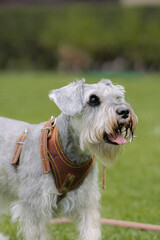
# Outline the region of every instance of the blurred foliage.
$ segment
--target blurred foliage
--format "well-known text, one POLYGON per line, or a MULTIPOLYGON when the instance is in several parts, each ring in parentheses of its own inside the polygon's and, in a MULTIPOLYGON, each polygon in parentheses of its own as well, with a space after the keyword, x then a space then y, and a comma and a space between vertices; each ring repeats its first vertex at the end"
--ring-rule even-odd
MULTIPOLYGON (((28 68, 39 69, 51 69, 56 68, 60 64, 66 61, 66 55, 68 56, 66 49, 68 49, 71 56, 71 64, 75 61, 78 57, 84 61, 87 68, 97 68, 105 62, 110 61, 118 57, 125 59, 128 63, 127 68, 132 69, 137 63, 146 67, 151 67, 156 68, 160 63, 160 30, 159 26, 160 20, 160 7, 148 7, 126 8, 119 5, 115 7, 103 4, 98 5, 94 4, 73 4, 71 5, 46 6, 35 7, 31 6, 19 7, 1 7, 0 12, 0 69, 8 69, 17 68, 24 69, 28 68)), ((70 62, 69 56, 66 62, 70 62)))

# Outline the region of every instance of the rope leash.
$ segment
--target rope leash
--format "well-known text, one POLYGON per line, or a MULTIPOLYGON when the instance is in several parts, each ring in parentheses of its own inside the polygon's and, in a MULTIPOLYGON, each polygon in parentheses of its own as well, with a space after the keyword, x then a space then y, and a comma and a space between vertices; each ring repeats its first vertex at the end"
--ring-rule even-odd
MULTIPOLYGON (((140 223, 136 222, 126 221, 110 219, 101 219, 101 223, 105 225, 109 225, 123 227, 127 227, 137 229, 145 230, 156 231, 160 231, 160 225, 156 225, 140 223)), ((73 222, 69 219, 65 218, 61 218, 59 219, 53 219, 51 220, 51 224, 56 224, 69 223, 73 222)), ((103 189, 106 189, 106 179, 105 168, 103 165, 103 189)))
MULTIPOLYGON (((110 219, 101 219, 101 223, 107 225, 117 226, 122 227, 128 227, 138 229, 145 230, 156 231, 160 231, 160 225, 145 224, 143 223, 134 222, 118 220, 110 219)), ((60 218, 62 219, 53 219, 51 220, 51 224, 57 224, 65 223, 69 223, 73 222, 69 219, 65 218, 60 218)))

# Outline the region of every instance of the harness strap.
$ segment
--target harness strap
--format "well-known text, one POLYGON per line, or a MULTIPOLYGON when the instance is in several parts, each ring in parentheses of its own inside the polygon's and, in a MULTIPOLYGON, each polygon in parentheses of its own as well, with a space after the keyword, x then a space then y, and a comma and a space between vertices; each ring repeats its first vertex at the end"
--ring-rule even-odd
POLYGON ((70 161, 64 153, 59 133, 57 127, 55 123, 55 119, 52 119, 45 123, 45 124, 42 130, 40 143, 40 147, 41 157, 43 168, 44 173, 48 173, 52 171, 57 189, 58 189, 61 194, 61 197, 57 200, 61 200, 64 197, 67 192, 75 189, 79 187, 91 170, 94 165, 95 160, 94 157, 90 159, 86 162, 81 164, 75 164, 70 161))
MULTIPOLYGON (((58 199, 59 201, 65 196, 67 192, 75 189, 79 187, 89 173, 93 167, 95 161, 94 156, 86 162, 81 164, 75 164, 70 161, 65 154, 64 154, 60 137, 57 127, 55 124, 56 119, 52 118, 51 120, 47 121, 41 131, 40 142, 40 152, 43 169, 44 173, 49 173, 51 170, 54 176, 55 182, 57 188, 61 194, 58 199)), ((17 142, 16 147, 13 158, 11 162, 12 165, 19 165, 19 159, 20 155, 25 140, 28 134, 26 129, 24 133, 19 137, 17 142)))
POLYGON ((48 155, 47 148, 48 150, 47 143, 47 142, 51 135, 51 131, 54 126, 55 120, 55 118, 52 118, 52 119, 46 122, 42 130, 41 129, 40 145, 40 149, 41 159, 43 167, 44 173, 49 173, 50 171, 50 165, 48 155))
POLYGON ((20 138, 19 136, 18 140, 16 144, 16 147, 14 153, 11 163, 13 165, 18 165, 19 163, 19 159, 22 149, 22 147, 26 138, 28 134, 28 132, 29 131, 25 130, 24 134, 20 135, 20 138))
POLYGON ((103 183, 102 187, 105 191, 106 187, 106 177, 105 166, 103 166, 103 183))
POLYGON ((79 187, 91 170, 94 165, 95 160, 94 157, 90 159, 86 162, 81 164, 75 164, 71 162, 69 158, 64 154, 62 145, 59 133, 56 125, 55 125, 53 130, 52 128, 51 136, 48 141, 48 155, 51 167, 54 177, 56 186, 60 193, 64 195, 69 191, 73 190, 79 187))

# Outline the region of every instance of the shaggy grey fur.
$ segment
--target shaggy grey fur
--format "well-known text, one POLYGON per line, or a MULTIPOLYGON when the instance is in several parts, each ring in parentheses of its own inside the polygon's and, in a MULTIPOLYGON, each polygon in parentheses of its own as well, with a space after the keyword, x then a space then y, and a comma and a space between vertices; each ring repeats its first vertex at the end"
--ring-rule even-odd
MULTIPOLYGON (((7 119, 0 116, 0 195, 6 193, 12 200, 10 207, 13 221, 19 221, 19 233, 22 234, 25 240, 47 240, 46 224, 52 217, 67 215, 76 222, 80 234, 78 240, 97 240, 101 238, 100 224, 99 203, 98 170, 96 162, 92 170, 78 189, 68 192, 65 198, 58 202, 57 199, 60 194, 56 188, 54 179, 52 173, 44 174, 40 156, 40 136, 44 123, 37 124, 35 125, 15 120, 7 119), (20 159, 20 164, 16 167, 10 164, 12 159, 18 137, 23 133, 26 128, 29 133, 24 143, 20 159)), ((105 136, 110 136, 118 129, 117 135, 124 129, 128 138, 131 139, 134 131, 137 119, 131 107, 125 102, 124 95, 124 87, 117 85, 113 85, 110 80, 103 80, 96 84, 85 84, 84 80, 75 82, 57 90, 52 90, 49 95, 50 99, 53 100, 62 112, 58 117, 56 122, 60 135, 64 152, 69 159, 73 162, 79 164, 88 160, 94 154, 99 158, 104 165, 108 165, 117 158, 121 146, 107 142, 105 136), (116 113, 116 109, 123 105, 129 110, 129 115, 127 119, 123 119, 116 113), (96 95, 100 100, 100 104, 92 107, 89 103, 91 95, 96 95)))

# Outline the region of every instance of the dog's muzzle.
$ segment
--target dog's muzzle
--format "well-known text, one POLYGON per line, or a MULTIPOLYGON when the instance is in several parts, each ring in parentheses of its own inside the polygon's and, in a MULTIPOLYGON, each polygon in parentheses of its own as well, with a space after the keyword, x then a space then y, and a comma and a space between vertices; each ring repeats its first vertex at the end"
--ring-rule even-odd
POLYGON ((128 106, 124 105, 126 106, 119 106, 115 109, 116 117, 116 122, 114 122, 113 128, 113 132, 111 133, 104 132, 103 137, 104 141, 107 143, 114 145, 123 145, 127 143, 127 140, 133 141, 133 136, 137 121, 137 118, 135 114, 132 109, 128 106))

